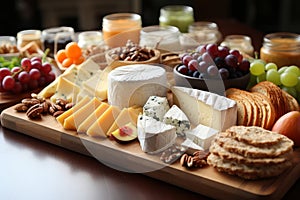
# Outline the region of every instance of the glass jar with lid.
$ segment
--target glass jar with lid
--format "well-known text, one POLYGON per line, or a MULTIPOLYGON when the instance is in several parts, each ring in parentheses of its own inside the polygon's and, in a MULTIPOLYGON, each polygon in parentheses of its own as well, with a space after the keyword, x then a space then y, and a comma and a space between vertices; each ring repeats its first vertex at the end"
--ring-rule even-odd
POLYGON ((33 29, 31 30, 24 30, 17 33, 17 47, 20 49, 30 43, 33 42, 41 49, 43 49, 43 47, 41 37, 41 32, 42 31, 33 29))
POLYGON ((84 31, 78 34, 78 45, 82 48, 86 48, 84 49, 91 47, 91 46, 95 46, 100 45, 103 41, 102 35, 101 31, 84 31))
POLYGON ((181 43, 184 48, 187 49, 194 49, 198 46, 204 44, 212 44, 210 43, 218 44, 221 42, 222 36, 221 32, 220 32, 217 24, 213 22, 205 21, 198 21, 193 23, 189 26, 188 33, 182 34, 180 38, 181 43))
POLYGON ((141 33, 140 46, 144 46, 162 50, 176 52, 181 51, 181 47, 179 39, 180 33, 179 29, 177 27, 173 26, 163 26, 156 25, 152 26, 149 26, 142 28, 141 33))
POLYGON ((104 17, 103 19, 102 28, 102 32, 104 41, 107 46, 112 48, 116 47, 125 46, 128 40, 130 40, 134 43, 138 44, 140 37, 140 32, 142 24, 141 17, 139 14, 131 13, 114 13, 116 14, 111 14, 104 17))
POLYGON ((279 67, 293 65, 300 67, 300 35, 295 33, 283 32, 278 32, 276 33, 271 33, 264 36, 263 41, 263 45, 260 50, 260 58, 266 61, 267 62, 271 62, 275 63, 279 67))
POLYGON ((180 32, 185 33, 189 32, 188 31, 188 27, 194 22, 194 12, 192 7, 183 5, 170 5, 160 8, 159 25, 164 26, 174 26, 178 28, 180 32))
POLYGON ((48 55, 51 57, 54 57, 54 55, 58 50, 63 49, 64 49, 67 44, 72 41, 74 41, 75 34, 74 31, 75 30, 71 27, 67 27, 64 26, 60 27, 54 27, 42 30, 42 39, 44 47, 44 50, 49 49, 50 51, 48 55))
POLYGON ((252 45, 252 41, 250 37, 246 35, 227 35, 224 40, 221 44, 221 46, 226 46, 230 48, 231 49, 236 49, 250 56, 253 56, 254 52, 254 48, 252 45))

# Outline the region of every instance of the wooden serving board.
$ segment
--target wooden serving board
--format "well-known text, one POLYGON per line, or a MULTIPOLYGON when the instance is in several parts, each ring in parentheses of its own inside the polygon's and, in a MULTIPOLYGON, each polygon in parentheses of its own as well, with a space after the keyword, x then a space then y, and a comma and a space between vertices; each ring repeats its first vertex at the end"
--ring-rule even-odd
POLYGON ((1 120, 2 126, 33 137, 48 142, 95 158, 109 166, 122 171, 142 173, 146 175, 169 183, 207 196, 212 198, 221 199, 276 199, 281 199, 284 195, 297 180, 300 176, 300 149, 295 149, 293 157, 293 166, 278 177, 252 181, 244 180, 240 178, 217 172, 213 167, 208 166, 201 169, 189 170, 181 166, 178 161, 170 165, 163 164, 160 160, 158 156, 150 155, 142 152, 138 141, 126 144, 120 144, 114 141, 107 139, 93 138, 86 135, 79 135, 74 131, 67 131, 50 115, 44 116, 39 120, 29 120, 24 113, 17 113, 13 107, 6 108, 1 114, 1 120))

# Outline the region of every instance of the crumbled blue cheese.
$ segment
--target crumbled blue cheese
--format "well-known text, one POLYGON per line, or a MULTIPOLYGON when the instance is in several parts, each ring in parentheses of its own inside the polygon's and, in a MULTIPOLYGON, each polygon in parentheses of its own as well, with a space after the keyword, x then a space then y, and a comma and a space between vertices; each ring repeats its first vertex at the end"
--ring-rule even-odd
POLYGON ((189 120, 185 114, 178 106, 174 105, 167 111, 168 112, 164 115, 163 120, 164 123, 172 125, 176 127, 176 133, 180 136, 185 136, 185 131, 189 130, 191 125, 189 120))
POLYGON ((143 113, 145 116, 152 117, 157 120, 159 121, 163 121, 163 118, 165 114, 170 108, 168 101, 166 97, 152 96, 150 96, 147 101, 143 107, 143 113))

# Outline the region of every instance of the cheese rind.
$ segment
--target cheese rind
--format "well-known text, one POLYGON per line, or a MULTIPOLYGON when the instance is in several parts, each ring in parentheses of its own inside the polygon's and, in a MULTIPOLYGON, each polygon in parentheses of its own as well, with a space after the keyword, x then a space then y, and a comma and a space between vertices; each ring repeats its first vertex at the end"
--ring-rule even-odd
POLYGON ((168 101, 166 97, 152 96, 150 96, 145 104, 144 103, 143 110, 143 114, 147 116, 152 117, 157 120, 160 121, 162 121, 164 116, 166 113, 170 108, 168 101))
POLYGON ((191 130, 186 131, 186 137, 192 141, 197 145, 202 147, 204 150, 208 150, 210 146, 212 141, 216 135, 219 131, 217 130, 201 124, 200 123, 197 127, 191 130))
POLYGON ((201 124, 211 127, 220 131, 224 131, 231 126, 236 125, 237 119, 237 106, 235 101, 220 95, 213 93, 196 89, 174 86, 172 90, 174 97, 174 103, 180 107, 182 111, 186 114, 192 124, 196 126, 196 125, 201 124))
POLYGON ((133 65, 130 65, 119 67, 111 71, 108 75, 108 100, 109 104, 117 106, 121 109, 125 107, 130 107, 134 105, 140 106, 142 107, 150 96, 166 96, 168 86, 167 84, 166 71, 161 67, 152 65, 144 64, 137 64, 133 65))
POLYGON ((141 147, 142 150, 147 153, 155 154, 163 151, 168 148, 175 143, 176 137, 177 137, 176 132, 176 127, 172 126, 173 125, 168 125, 155 119, 154 118, 139 114, 138 118, 137 127, 138 135, 138 139, 140 143, 141 147))
POLYGON ((186 115, 185 114, 178 106, 174 105, 166 112, 166 113, 163 118, 163 121, 164 123, 172 125, 176 127, 176 133, 180 136, 184 136, 185 134, 184 132, 190 129, 190 122, 186 115))

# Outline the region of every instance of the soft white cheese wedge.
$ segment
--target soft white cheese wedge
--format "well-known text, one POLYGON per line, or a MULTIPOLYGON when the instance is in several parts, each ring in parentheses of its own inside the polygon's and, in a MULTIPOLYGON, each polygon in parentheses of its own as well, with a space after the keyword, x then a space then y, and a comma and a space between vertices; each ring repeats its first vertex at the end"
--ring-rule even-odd
POLYGON ((174 97, 174 103, 180 107, 182 111, 186 114, 192 124, 196 126, 196 125, 201 124, 211 127, 220 131, 223 131, 232 126, 236 125, 237 119, 237 105, 235 101, 220 95, 213 93, 196 89, 174 86, 172 90, 174 97))
POLYGON ((139 114, 138 118, 137 127, 138 135, 138 139, 140 143, 141 147, 141 149, 145 152, 155 154, 163 151, 172 145, 173 145, 177 136, 176 133, 176 127, 172 126, 173 125, 168 125, 155 119, 154 118, 139 114))

